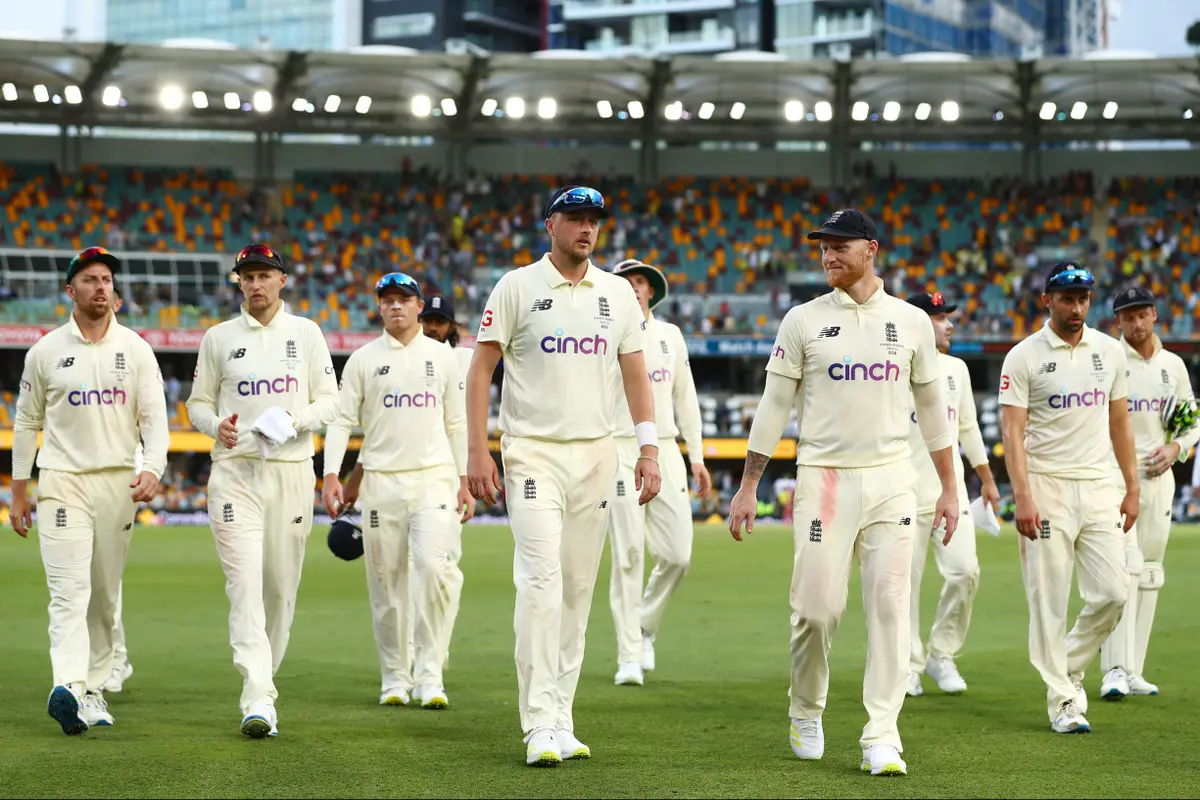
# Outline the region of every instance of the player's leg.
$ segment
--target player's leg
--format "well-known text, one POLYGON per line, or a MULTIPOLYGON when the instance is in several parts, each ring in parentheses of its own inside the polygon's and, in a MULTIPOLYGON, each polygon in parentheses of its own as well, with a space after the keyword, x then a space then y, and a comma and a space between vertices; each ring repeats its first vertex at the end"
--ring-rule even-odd
POLYGON ((694 532, 688 488, 688 474, 677 443, 673 440, 661 440, 659 454, 662 478, 662 491, 648 506, 647 521, 647 546, 653 565, 642 600, 641 631, 652 640, 657 634, 669 599, 678 588, 690 568, 694 532))
POLYGON ((1125 562, 1130 578, 1125 605, 1119 623, 1101 647, 1101 670, 1103 677, 1100 696, 1114 701, 1129 694, 1129 678, 1134 675, 1134 666, 1136 662, 1136 638, 1135 633, 1137 616, 1139 587, 1144 566, 1144 560, 1138 544, 1137 534, 1140 523, 1141 513, 1145 508, 1145 497, 1143 494, 1143 509, 1139 509, 1139 523, 1129 530, 1124 538, 1125 562))
POLYGON ((414 688, 410 652, 406 647, 407 631, 405 622, 410 604, 409 531, 409 516, 399 479, 393 473, 383 473, 371 470, 364 472, 360 493, 365 566, 372 621, 381 672, 381 705, 406 705, 414 688))
POLYGON ((89 728, 83 717, 83 701, 87 686, 90 647, 88 637, 87 615, 91 593, 91 563, 93 544, 93 524, 85 498, 86 490, 80 476, 43 469, 39 475, 37 491, 38 539, 50 596, 49 613, 50 656, 54 686, 48 701, 48 712, 61 726, 65 734, 82 734, 89 728))
POLYGON ((464 526, 457 520, 461 519, 461 508, 456 508, 455 521, 455 532, 453 536, 453 547, 450 554, 445 576, 446 588, 448 593, 445 624, 443 629, 445 638, 441 646, 443 654, 443 670, 448 669, 450 661, 450 646, 454 627, 460 607, 464 578, 460 565, 462 556, 462 539, 464 526))
POLYGON ((416 600, 411 613, 414 632, 414 680, 417 699, 424 708, 439 709, 449 705, 444 688, 442 671, 445 658, 444 643, 449 641, 448 622, 449 574, 454 565, 452 556, 461 527, 454 507, 459 479, 452 468, 441 470, 423 470, 422 473, 434 473, 420 478, 409 490, 414 497, 410 519, 410 550, 413 570, 411 578, 415 584, 416 600))
POLYGON ((913 538, 926 532, 914 529, 917 502, 915 478, 906 463, 862 470, 862 497, 867 505, 862 511, 862 532, 855 547, 861 571, 863 599, 867 628, 867 658, 863 689, 863 699, 869 718, 859 741, 864 753, 863 766, 874 774, 903 774, 907 767, 898 755, 903 750, 897 723, 906 692, 910 651, 910 599, 913 538))
POLYGON ((638 493, 634 486, 634 469, 639 450, 635 439, 616 439, 618 465, 614 490, 607 495, 611 510, 609 521, 611 568, 609 597, 618 647, 618 670, 614 681, 619 685, 643 685, 644 677, 640 661, 642 650, 641 608, 644 574, 644 559, 647 509, 638 505, 638 493))
POLYGON ((943 545, 941 532, 932 537, 935 558, 944 581, 929 641, 929 657, 926 669, 944 691, 953 693, 966 691, 968 685, 959 673, 955 660, 964 646, 980 579, 980 570, 976 548, 976 531, 969 509, 969 500, 964 487, 960 487, 959 500, 961 511, 956 532, 948 545, 943 545))
POLYGON ((133 669, 129 661, 127 647, 125 631, 123 623, 123 584, 118 590, 118 595, 113 632, 114 658, 111 673, 103 685, 103 692, 120 693, 123 689, 124 682, 132 675, 133 669))
POLYGON ((268 636, 271 642, 273 673, 278 671, 286 653, 297 600, 307 539, 311 531, 316 478, 311 459, 298 462, 267 462, 265 472, 267 476, 265 483, 271 487, 271 494, 263 500, 269 503, 264 518, 264 603, 268 636))
POLYGON ((1085 731, 1089 728, 1082 716, 1086 709, 1073 707, 1081 694, 1073 682, 1068 667, 1066 640, 1068 603, 1074 565, 1075 542, 1080 528, 1079 495, 1076 481, 1059 479, 1040 473, 1030 473, 1029 480, 1032 497, 1043 523, 1036 542, 1018 536, 1022 571, 1030 617, 1029 647, 1031 663, 1042 677, 1047 687, 1048 713, 1053 726, 1062 718, 1061 732, 1085 731))
POLYGON ((1172 521, 1171 510, 1175 486, 1174 475, 1169 471, 1158 478, 1142 482, 1142 505, 1144 517, 1141 513, 1136 527, 1138 547, 1144 559, 1143 571, 1138 579, 1138 597, 1134 635, 1134 654, 1131 681, 1131 694, 1158 694, 1158 688, 1144 678, 1145 663, 1159 592, 1165 583, 1164 558, 1172 521))
POLYGON ((797 471, 794 507, 794 565, 790 591, 791 618, 790 735, 793 750, 799 758, 820 758, 825 750, 821 721, 827 698, 829 679, 828 657, 833 637, 845 613, 852 559, 861 519, 862 475, 861 470, 845 470, 800 466, 797 471))
POLYGON ((527 745, 526 756, 527 764, 550 765, 562 762, 554 732, 559 710, 558 676, 563 604, 563 578, 560 554, 563 532, 563 490, 566 475, 558 463, 566 458, 566 445, 502 436, 505 496, 514 542, 514 581, 516 592, 514 616, 515 658, 518 683, 520 721, 527 745))
POLYGON ((922 581, 928 558, 928 552, 932 536, 933 509, 928 509, 923 512, 919 512, 914 521, 915 526, 910 577, 910 642, 909 675, 907 690, 908 696, 918 696, 924 693, 921 678, 926 666, 927 655, 921 633, 920 602, 922 581))
POLYGON ((609 501, 618 464, 616 445, 611 438, 574 444, 565 449, 566 462, 561 466, 568 477, 560 553, 562 581, 562 611, 557 683, 558 695, 558 715, 555 727, 562 758, 587 758, 590 754, 589 749, 574 737, 573 704, 584 656, 586 630, 610 512, 609 501))
MULTIPOLYGON (((91 562, 92 588, 88 612, 90 655, 88 682, 89 690, 99 690, 111 675, 114 659, 113 631, 116 623, 116 612, 136 508, 129 486, 132 475, 126 470, 107 470, 84 476, 90 492, 88 500, 94 525, 93 553, 91 562)), ((103 718, 108 714, 101 708, 103 718)))

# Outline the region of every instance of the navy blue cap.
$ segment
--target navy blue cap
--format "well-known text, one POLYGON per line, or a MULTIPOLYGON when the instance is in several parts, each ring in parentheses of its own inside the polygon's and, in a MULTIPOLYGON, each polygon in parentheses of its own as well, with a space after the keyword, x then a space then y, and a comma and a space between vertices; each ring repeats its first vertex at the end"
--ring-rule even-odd
POLYGON ((451 323, 455 323, 455 315, 453 303, 450 297, 442 295, 434 295, 429 297, 425 304, 423 309, 419 315, 419 319, 434 316, 439 316, 443 317, 451 323))
POLYGON ((919 308, 930 315, 941 313, 951 313, 957 309, 957 304, 946 304, 941 291, 930 294, 928 293, 922 293, 911 296, 907 298, 907 302, 919 308))
POLYGON ((340 559, 347 561, 353 561, 364 555, 364 548, 361 528, 345 517, 339 517, 332 524, 327 537, 327 543, 331 552, 340 559))
POLYGON ((1064 261, 1056 264, 1047 275, 1045 290, 1048 293, 1054 291, 1084 290, 1091 291, 1095 289, 1095 278, 1091 272, 1076 262, 1070 261, 1064 261))
POLYGON ((858 209, 849 208, 836 211, 827 219, 820 229, 808 233, 807 238, 811 240, 820 239, 823 235, 828 235, 854 239, 877 240, 877 228, 870 216, 858 209))
POLYGON ((1112 309, 1114 313, 1127 309, 1148 306, 1153 307, 1155 303, 1154 295, 1147 289, 1139 285, 1133 285, 1124 289, 1115 296, 1112 301, 1112 309))

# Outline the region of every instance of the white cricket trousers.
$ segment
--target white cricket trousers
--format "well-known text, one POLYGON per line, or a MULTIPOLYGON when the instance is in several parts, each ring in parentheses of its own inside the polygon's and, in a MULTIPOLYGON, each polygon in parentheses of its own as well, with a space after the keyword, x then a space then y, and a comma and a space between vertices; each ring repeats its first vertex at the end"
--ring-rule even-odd
POLYGON ((980 569, 976 548, 976 531, 969 509, 970 501, 960 475, 959 492, 960 515, 956 532, 948 545, 943 545, 944 527, 933 533, 932 528, 935 510, 927 507, 918 513, 912 564, 910 598, 910 671, 917 675, 925 670, 927 658, 956 658, 964 645, 980 580, 980 569), (936 563, 943 580, 935 617, 931 630, 927 652, 922 640, 920 615, 921 585, 931 542, 936 563))
POLYGON ((450 600, 461 531, 455 506, 460 479, 453 464, 448 464, 430 468, 398 472, 365 471, 360 492, 367 583, 384 692, 395 689, 410 691, 416 686, 441 686, 443 664, 452 626, 450 600), (410 650, 407 640, 410 629, 413 643, 410 650))
POLYGON ((574 730, 572 708, 584 655, 586 629, 610 511, 609 505, 617 469, 616 446, 612 438, 561 442, 503 436, 501 442, 507 508, 514 539, 514 582, 516 589, 514 623, 520 719, 525 734, 543 728, 574 730))
POLYGON ((1018 536, 1022 571, 1030 614, 1029 650, 1031 662, 1046 683, 1048 716, 1053 723, 1063 702, 1075 699, 1077 692, 1069 676, 1082 675, 1119 621, 1126 598, 1129 578, 1125 560, 1125 536, 1119 510, 1123 494, 1110 478, 1087 480, 1066 479, 1040 473, 1029 474, 1032 497, 1043 524, 1035 542, 1018 536), (1085 604, 1068 635, 1066 626, 1072 573, 1077 566, 1079 591, 1085 604))
POLYGON ((211 527, 226 579, 226 591, 230 604, 229 622, 233 661, 245 681, 240 703, 243 715, 254 703, 274 704, 278 695, 273 679, 283 660, 290 637, 307 538, 311 530, 316 479, 311 458, 294 462, 261 460, 257 458, 235 457, 213 462, 208 485, 208 509, 211 527))
POLYGON ((616 438, 618 467, 610 521, 611 572, 610 599, 617 639, 619 663, 640 661, 643 635, 656 636, 669 599, 679 586, 689 568, 693 541, 693 526, 686 468, 677 442, 673 439, 660 438, 658 456, 662 483, 660 493, 644 507, 638 504, 639 493, 635 488, 634 470, 640 450, 634 437, 616 438), (648 548, 654 563, 643 593, 644 553, 648 548))
POLYGON ((1172 521, 1172 505, 1175 489, 1174 473, 1169 471, 1155 478, 1142 477, 1138 520, 1126 537, 1126 564, 1130 574, 1130 584, 1124 612, 1120 622, 1100 651, 1103 672, 1119 666, 1132 676, 1142 676, 1155 614, 1159 592, 1165 581, 1164 558, 1172 521))
POLYGON ((845 613, 852 562, 856 555, 859 562, 868 637, 863 699, 869 718, 859 742, 864 750, 874 745, 890 745, 902 750, 897 721, 903 703, 908 679, 910 609, 909 602, 913 544, 916 533, 916 476, 908 458, 901 462, 861 470, 798 466, 794 511, 795 558, 790 597, 792 610, 790 716, 797 719, 818 720, 826 707, 829 679, 828 656, 834 635, 845 613))
POLYGON ((98 691, 111 672, 114 655, 113 631, 120 589, 136 509, 130 485, 135 476, 131 469, 118 468, 82 473, 40 470, 37 490, 38 538, 50 595, 49 616, 50 655, 54 685, 81 684, 98 691))
POLYGON ((118 595, 116 607, 113 633, 114 649, 113 667, 125 668, 129 663, 124 625, 122 617, 123 605, 123 582, 118 588, 118 595))

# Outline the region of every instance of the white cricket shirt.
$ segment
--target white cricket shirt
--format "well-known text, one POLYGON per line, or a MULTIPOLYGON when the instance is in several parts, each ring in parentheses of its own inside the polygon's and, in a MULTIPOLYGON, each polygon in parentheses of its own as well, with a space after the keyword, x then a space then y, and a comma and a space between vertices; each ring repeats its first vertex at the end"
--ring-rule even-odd
MULTIPOLYGON (((953 460, 956 480, 960 490, 965 489, 965 472, 959 450, 960 442, 973 468, 987 462, 978 425, 977 412, 968 367, 960 358, 938 352, 938 363, 945 380, 946 412, 953 434, 953 460), (970 448, 965 444, 973 438, 979 441, 970 448)), ((918 506, 920 510, 932 509, 941 493, 941 483, 928 448, 918 425, 915 410, 910 413, 910 444, 913 459, 918 471, 918 506)))
POLYGON ((1080 343, 1073 348, 1052 331, 1047 320, 1042 328, 1013 347, 1004 359, 999 394, 999 404, 1027 408, 1028 414, 1024 441, 1029 472, 1083 480, 1109 477, 1111 473, 1109 458, 1112 450, 1109 428, 1109 404, 1127 398, 1127 361, 1124 350, 1117 340, 1085 325, 1080 343))
MULTIPOLYGON (((1173 394, 1180 399, 1194 400, 1192 384, 1183 360, 1176 354, 1164 349, 1158 335, 1153 335, 1154 351, 1149 359, 1143 358, 1127 341, 1121 340, 1128 367, 1128 391, 1127 404, 1135 436, 1137 458, 1140 462, 1153 450, 1165 443, 1165 432, 1161 417, 1164 399, 1173 394)), ((1200 437, 1200 426, 1176 440, 1180 445, 1179 461, 1184 461, 1200 437)), ((1111 464, 1116 465, 1115 452, 1111 464)))
POLYGON ((144 469, 160 478, 165 468, 169 439, 168 421, 162 376, 150 344, 112 317, 101 341, 92 344, 83 335, 72 314, 68 322, 43 336, 26 354, 14 422, 13 479, 28 480, 35 460, 39 468, 78 474, 112 468, 135 468, 138 446, 144 442, 144 469), (43 432, 42 448, 37 452, 37 432, 43 432))
POLYGON ((592 440, 612 436, 616 428, 614 387, 622 386, 618 355, 642 350, 644 320, 633 289, 626 279, 611 275, 588 263, 583 279, 575 286, 562 276, 546 254, 539 262, 507 272, 494 287, 483 314, 477 342, 495 342, 501 346, 504 368, 499 425, 502 434, 555 441, 592 440))
POLYGON ((192 389, 186 408, 194 428, 216 440, 221 419, 238 413, 238 444, 230 450, 215 440, 212 454, 213 460, 236 457, 260 457, 250 427, 267 408, 277 406, 291 413, 298 436, 276 449, 270 461, 301 461, 315 455, 311 433, 333 421, 338 412, 337 382, 328 346, 316 322, 279 310, 265 327, 248 314, 244 306, 239 316, 208 329, 202 339, 192 389))

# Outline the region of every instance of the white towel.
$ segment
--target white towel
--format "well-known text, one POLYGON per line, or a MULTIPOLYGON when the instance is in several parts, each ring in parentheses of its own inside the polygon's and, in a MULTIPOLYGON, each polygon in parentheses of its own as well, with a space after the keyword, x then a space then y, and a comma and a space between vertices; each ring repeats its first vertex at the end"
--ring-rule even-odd
POLYGON ((978 496, 970 503, 970 510, 973 521, 977 528, 981 529, 995 537, 998 537, 1000 533, 1000 524, 995 515, 991 506, 984 504, 982 496, 978 496))
POLYGON ((266 460, 278 447, 296 436, 297 432, 293 424, 292 419, 288 412, 277 406, 271 406, 250 426, 250 430, 254 435, 261 459, 266 460))

